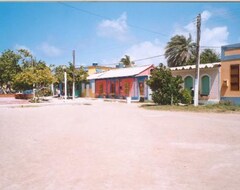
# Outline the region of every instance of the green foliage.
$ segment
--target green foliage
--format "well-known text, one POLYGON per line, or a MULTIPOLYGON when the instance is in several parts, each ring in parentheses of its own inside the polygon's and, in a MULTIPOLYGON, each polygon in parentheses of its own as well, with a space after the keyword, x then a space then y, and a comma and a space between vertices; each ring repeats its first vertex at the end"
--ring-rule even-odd
MULTIPOLYGON (((197 55, 196 48, 196 43, 192 42, 192 39, 190 34, 188 40, 185 36, 181 35, 177 35, 173 37, 172 37, 170 41, 168 43, 165 49, 165 57, 167 60, 168 66, 171 67, 179 66, 190 65, 196 64, 196 53, 197 55)), ((212 50, 210 49, 205 49, 200 55, 200 62, 201 64, 208 63, 212 63, 221 61, 218 54, 212 50)))
POLYGON ((228 106, 233 106, 234 105, 232 101, 228 100, 221 100, 219 103, 219 105, 228 106))
POLYGON ((206 49, 201 53, 200 58, 200 62, 201 64, 208 63, 220 62, 221 61, 218 54, 211 49, 206 49))
POLYGON ((88 74, 87 73, 82 66, 79 68, 75 68, 75 72, 73 66, 73 65, 70 61, 69 66, 67 69, 68 80, 71 84, 73 81, 73 76, 75 76, 75 82, 79 83, 82 82, 86 82, 88 74))
POLYGON ((14 88, 17 90, 23 90, 32 89, 34 85, 37 89, 38 89, 42 87, 47 86, 55 82, 55 79, 51 72, 51 70, 47 67, 44 68, 40 67, 37 67, 33 68, 29 68, 25 69, 20 73, 15 76, 14 81, 14 88))
POLYGON ((59 83, 64 82, 64 70, 62 66, 58 66, 54 68, 54 75, 56 79, 57 82, 59 83))
POLYGON ((45 85, 48 85, 54 81, 54 77, 52 76, 51 71, 44 61, 38 61, 35 59, 33 59, 33 57, 29 51, 24 49, 21 49, 16 52, 9 50, 4 51, 0 57, 0 86, 7 85, 12 85, 13 83, 13 87, 17 90, 21 90, 32 89, 34 84, 36 88, 37 88, 41 87, 45 85))
POLYGON ((13 80, 17 73, 21 72, 21 68, 18 63, 21 58, 21 56, 15 53, 11 50, 5 50, 0 57, 0 86, 3 87, 3 85, 12 84, 13 80))
POLYGON ((125 54, 125 58, 123 58, 120 60, 121 64, 122 62, 124 66, 127 67, 133 67, 133 66, 135 63, 134 62, 130 60, 130 56, 126 55, 125 54))
POLYGON ((73 80, 73 76, 75 76, 75 82, 79 83, 82 82, 87 82, 87 78, 88 74, 87 73, 82 66, 79 68, 75 68, 75 73, 74 70, 73 65, 70 61, 69 64, 69 66, 65 68, 62 67, 64 66, 59 66, 55 67, 54 71, 54 75, 56 79, 56 81, 60 83, 63 82, 64 82, 64 70, 66 71, 67 75, 67 80, 69 84, 72 84, 73 80))
POLYGON ((51 89, 47 87, 44 87, 36 91, 35 95, 38 97, 49 96, 51 95, 51 89))
POLYGON ((181 66, 186 65, 189 61, 193 61, 196 53, 196 43, 192 42, 191 34, 187 39, 185 36, 181 35, 177 35, 173 37, 172 37, 170 41, 168 43, 165 49, 165 57, 167 60, 168 66, 170 67, 181 66))
POLYGON ((22 69, 24 69, 36 66, 36 59, 33 59, 33 56, 28 50, 24 49, 19 49, 18 52, 21 57, 20 64, 22 69))
POLYGON ((192 98, 190 90, 186 89, 182 89, 181 92, 181 103, 186 104, 191 104, 192 100, 192 98))
POLYGON ((181 99, 181 95, 180 91, 182 87, 180 86, 183 82, 182 78, 178 76, 179 77, 173 77, 170 70, 165 66, 162 65, 164 64, 160 64, 159 66, 154 69, 150 78, 147 82, 147 83, 150 87, 153 93, 152 94, 152 98, 155 103, 163 105, 179 103, 181 99))

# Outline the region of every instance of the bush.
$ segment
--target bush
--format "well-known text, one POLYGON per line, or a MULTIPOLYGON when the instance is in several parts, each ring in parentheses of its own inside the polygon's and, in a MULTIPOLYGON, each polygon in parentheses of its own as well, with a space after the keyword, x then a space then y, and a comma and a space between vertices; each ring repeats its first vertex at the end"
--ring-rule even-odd
POLYGON ((173 77, 171 73, 170 69, 166 68, 167 67, 162 65, 164 64, 161 64, 153 70, 149 80, 147 82, 153 93, 152 94, 152 99, 155 103, 163 105, 167 105, 179 103, 181 100, 181 94, 180 90, 182 89, 181 85, 183 82, 181 77, 177 76, 178 77, 173 77))
POLYGON ((182 90, 181 91, 181 103, 186 104, 191 104, 193 96, 192 98, 191 93, 188 89, 184 89, 182 90))
POLYGON ((219 105, 231 106, 234 105, 232 101, 228 100, 221 100, 219 103, 219 105))
POLYGON ((41 89, 36 91, 36 96, 42 97, 45 96, 50 96, 51 94, 51 90, 48 88, 43 88, 41 89))

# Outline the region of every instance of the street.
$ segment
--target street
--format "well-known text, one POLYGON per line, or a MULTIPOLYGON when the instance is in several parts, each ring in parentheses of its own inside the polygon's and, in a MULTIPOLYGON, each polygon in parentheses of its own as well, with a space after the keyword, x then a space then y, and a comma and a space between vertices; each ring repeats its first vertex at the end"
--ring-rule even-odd
POLYGON ((0 189, 7 190, 64 190, 68 189, 75 190, 193 190, 217 190, 221 189, 232 190, 240 189, 240 114, 198 113, 143 110, 135 103, 129 104, 123 103, 101 102, 93 99, 89 104, 63 105, 57 105, 38 107, 10 108, 0 108, 0 189))

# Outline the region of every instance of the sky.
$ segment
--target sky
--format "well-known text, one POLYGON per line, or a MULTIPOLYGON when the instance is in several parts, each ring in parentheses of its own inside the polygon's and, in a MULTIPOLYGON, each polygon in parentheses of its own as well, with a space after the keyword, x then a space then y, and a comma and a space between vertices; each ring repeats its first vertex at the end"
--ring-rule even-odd
POLYGON ((202 22, 201 27, 201 38, 200 43, 202 52, 206 48, 211 48, 218 53, 220 53, 220 46, 229 44, 240 43, 240 2, 229 3, 223 2, 193 2, 189 3, 185 2, 79 2, 0 2, 0 52, 10 49, 15 51, 22 48, 29 50, 37 60, 44 60, 47 64, 62 65, 66 65, 72 61, 72 51, 75 50, 76 60, 76 66, 87 66, 97 62, 100 65, 113 66, 117 64, 124 55, 129 55, 136 65, 144 65, 166 63, 164 56, 164 49, 166 45, 174 35, 185 35, 187 38, 191 33, 193 41, 196 41, 196 16, 201 13, 202 22))

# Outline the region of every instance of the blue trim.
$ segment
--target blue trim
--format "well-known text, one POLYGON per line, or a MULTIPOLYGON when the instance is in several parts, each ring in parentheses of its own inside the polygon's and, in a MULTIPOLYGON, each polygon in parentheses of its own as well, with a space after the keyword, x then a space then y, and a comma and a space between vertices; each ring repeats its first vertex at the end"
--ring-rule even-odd
POLYGON ((225 51, 231 50, 240 49, 240 43, 235 44, 223 46, 221 48, 221 59, 222 61, 235 60, 240 59, 240 53, 239 55, 235 55, 225 56, 225 51))
POLYGON ((234 104, 236 105, 240 105, 240 97, 221 97, 221 100, 226 101, 230 101, 234 104))

